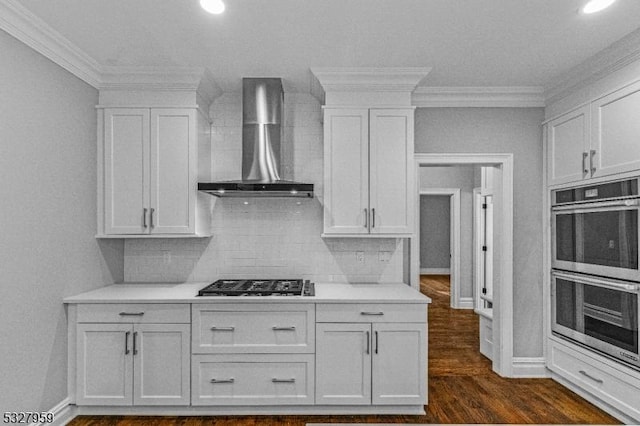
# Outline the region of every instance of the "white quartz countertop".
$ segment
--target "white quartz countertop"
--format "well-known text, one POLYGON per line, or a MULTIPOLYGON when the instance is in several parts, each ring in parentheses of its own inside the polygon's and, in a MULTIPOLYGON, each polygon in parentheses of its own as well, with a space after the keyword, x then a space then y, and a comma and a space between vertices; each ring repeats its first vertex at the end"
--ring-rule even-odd
POLYGON ((411 303, 424 304, 431 303, 431 299, 403 283, 361 284, 315 283, 315 296, 257 296, 237 297, 211 296, 197 297, 198 291, 210 283, 204 282, 196 283, 126 283, 110 285, 87 292, 65 298, 64 303, 218 303, 263 303, 267 302, 290 303, 411 303))

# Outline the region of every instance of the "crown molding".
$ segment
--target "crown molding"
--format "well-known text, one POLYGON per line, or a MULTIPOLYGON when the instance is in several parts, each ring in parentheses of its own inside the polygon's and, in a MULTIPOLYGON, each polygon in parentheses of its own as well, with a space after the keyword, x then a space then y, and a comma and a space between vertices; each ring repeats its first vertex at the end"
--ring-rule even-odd
POLYGON ((567 96, 592 84, 598 80, 614 72, 619 70, 632 63, 640 60, 640 30, 639 28, 576 66, 563 73, 554 79, 547 86, 544 96, 547 105, 550 105, 567 96))
POLYGON ((436 87, 420 86, 412 93, 412 105, 416 107, 432 108, 437 107, 540 107, 545 107, 544 91, 542 87, 527 86, 521 87, 436 87))
POLYGON ((425 78, 432 69, 429 67, 413 67, 395 68, 383 67, 377 68, 373 67, 355 68, 321 68, 315 67, 310 69, 313 74, 325 92, 412 92, 421 80, 425 78))
POLYGON ((96 61, 43 21, 15 0, 0 0, 0 28, 17 39, 68 71, 93 87, 99 87, 101 66, 96 61))

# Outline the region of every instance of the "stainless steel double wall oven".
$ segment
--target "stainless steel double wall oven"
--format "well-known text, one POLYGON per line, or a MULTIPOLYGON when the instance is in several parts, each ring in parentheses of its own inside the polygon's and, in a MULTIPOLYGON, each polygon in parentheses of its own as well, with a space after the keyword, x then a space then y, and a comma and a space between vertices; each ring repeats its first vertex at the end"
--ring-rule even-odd
POLYGON ((594 185, 555 190, 552 194, 551 228, 552 234, 552 266, 551 287, 552 309, 552 331, 557 335, 571 340, 640 369, 639 334, 638 330, 640 283, 639 254, 638 245, 640 238, 639 216, 640 200, 638 189, 640 178, 633 178, 594 185))

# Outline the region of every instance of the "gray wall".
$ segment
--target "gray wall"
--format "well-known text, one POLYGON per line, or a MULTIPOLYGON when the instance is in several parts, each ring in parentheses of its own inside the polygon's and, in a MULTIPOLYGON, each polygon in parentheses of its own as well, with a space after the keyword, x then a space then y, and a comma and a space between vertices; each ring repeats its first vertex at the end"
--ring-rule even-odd
POLYGON ((2 240, 0 247, 0 361, 0 411, 42 411, 50 409, 67 397, 67 353, 66 316, 62 300, 66 296, 81 292, 123 278, 123 246, 121 242, 99 244, 95 239, 96 226, 96 117, 97 91, 4 32, 0 31, 0 162, 1 185, 0 190, 0 233, 2 240))
POLYGON ((514 357, 542 357, 543 326, 542 307, 542 212, 541 208, 542 192, 542 145, 541 124, 544 115, 542 108, 418 108, 416 114, 416 153, 514 153, 514 233, 513 237, 514 255, 513 276, 514 318, 514 357))
MULTIPOLYGON (((420 167, 420 189, 437 188, 460 188, 460 297, 469 298, 473 297, 473 189, 480 166, 469 166, 435 167, 420 167)), ((421 251, 425 240, 420 240, 421 251)))
POLYGON ((436 269, 450 268, 450 228, 451 224, 450 217, 450 196, 434 195, 421 195, 420 200, 420 269, 438 268, 436 269))

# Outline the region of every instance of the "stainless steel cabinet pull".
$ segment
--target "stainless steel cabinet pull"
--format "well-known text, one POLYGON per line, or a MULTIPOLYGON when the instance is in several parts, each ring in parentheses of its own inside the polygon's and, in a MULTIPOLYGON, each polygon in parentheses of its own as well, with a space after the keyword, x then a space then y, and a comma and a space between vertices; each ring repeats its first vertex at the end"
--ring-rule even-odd
POLYGON ((292 331, 296 330, 296 328, 295 326, 283 327, 274 326, 273 325, 272 330, 283 331, 292 331))
POLYGON ((120 312, 119 315, 122 316, 143 316, 144 314, 144 312, 120 312))
POLYGON ((133 355, 136 355, 138 352, 136 346, 137 334, 139 333, 135 332, 133 334, 133 355))
POLYGON ((368 210, 366 207, 364 210, 364 215, 365 219, 364 226, 366 228, 368 228, 368 210))
POLYGON ((211 383, 234 383, 235 379, 234 378, 224 379, 217 379, 213 378, 212 380, 211 378, 211 383))
POLYGON ((586 160, 589 154, 587 152, 583 152, 582 155, 582 162, 583 172, 584 174, 588 174, 589 172, 589 170, 586 165, 586 160))
POLYGON ((153 228, 154 226, 154 214, 155 210, 156 209, 152 208, 150 210, 150 227, 153 228))
POLYGON ((147 228, 147 208, 143 208, 143 227, 146 228, 147 228))
POLYGON ((218 331, 234 331, 235 329, 236 328, 232 326, 228 327, 218 327, 215 326, 211 327, 211 330, 218 331))
POLYGON ((272 378, 272 382, 275 383, 295 383, 295 378, 288 379, 284 379, 272 378))
POLYGON ((378 336, 378 331, 375 331, 375 354, 378 354, 378 345, 379 341, 378 336))
POLYGON ((370 354, 370 332, 368 331, 366 331, 366 354, 370 354))
POLYGON ((376 219, 375 212, 375 208, 372 208, 372 228, 375 228, 375 217, 376 219))
POLYGON ((592 176, 596 171, 596 168, 594 164, 594 157, 596 153, 596 150, 590 150, 590 168, 592 176))
POLYGON ((596 378, 592 376, 583 370, 580 370, 579 373, 584 376, 598 383, 602 384, 604 380, 596 378))
POLYGON ((125 334, 125 355, 127 355, 131 352, 130 351, 128 347, 128 341, 130 333, 128 330, 125 334))
POLYGON ((384 315, 384 312, 381 311, 375 312, 362 311, 360 314, 362 315, 375 316, 380 316, 384 315))

